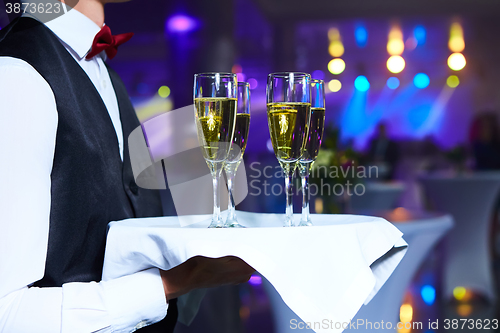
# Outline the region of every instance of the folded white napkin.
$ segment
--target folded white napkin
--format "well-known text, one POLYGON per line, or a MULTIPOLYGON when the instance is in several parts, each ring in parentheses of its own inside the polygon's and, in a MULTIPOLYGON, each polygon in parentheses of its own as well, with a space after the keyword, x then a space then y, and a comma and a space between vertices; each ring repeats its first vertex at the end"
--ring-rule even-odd
MULTIPOLYGON (((181 228, 177 217, 130 219, 109 224, 103 274, 103 280, 113 279, 153 267, 169 270, 194 256, 219 257, 236 256, 242 259, 264 276, 275 288, 289 307, 305 322, 320 322, 324 320, 342 323, 349 322, 364 303, 368 303, 395 269, 406 251, 407 244, 402 238, 402 233, 390 223, 381 218, 349 215, 312 215, 313 227, 281 227, 284 216, 280 214, 262 214, 237 211, 239 222, 248 227, 243 229, 207 229, 210 217, 204 222, 181 228)), ((179 318, 183 323, 189 323, 197 311, 186 312, 182 309, 190 302, 199 303, 203 293, 195 293, 180 299, 179 318)), ((329 328, 328 332, 343 331, 329 328)), ((297 222, 301 217, 295 216, 297 222)))

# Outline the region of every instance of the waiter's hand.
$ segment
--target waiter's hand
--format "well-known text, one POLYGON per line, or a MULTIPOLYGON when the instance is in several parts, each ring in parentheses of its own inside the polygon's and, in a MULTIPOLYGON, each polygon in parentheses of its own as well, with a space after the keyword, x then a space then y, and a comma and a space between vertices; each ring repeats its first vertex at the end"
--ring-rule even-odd
POLYGON ((255 270, 238 257, 230 256, 219 258, 209 258, 200 256, 196 256, 176 267, 167 271, 160 271, 167 300, 176 298, 194 289, 215 287, 224 285, 244 283, 248 281, 255 270))

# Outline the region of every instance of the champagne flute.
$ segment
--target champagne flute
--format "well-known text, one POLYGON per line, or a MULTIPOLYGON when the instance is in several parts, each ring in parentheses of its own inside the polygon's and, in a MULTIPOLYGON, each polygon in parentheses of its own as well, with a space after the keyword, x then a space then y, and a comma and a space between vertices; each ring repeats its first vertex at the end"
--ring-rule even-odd
POLYGON ((234 136, 228 157, 225 164, 224 169, 226 174, 228 190, 228 215, 224 227, 235 228, 240 228, 245 227, 238 223, 235 211, 235 206, 233 196, 233 182, 237 169, 241 162, 247 143, 250 120, 250 92, 249 83, 245 82, 238 82, 237 103, 237 110, 234 136))
POLYGON ((225 160, 227 159, 233 138, 236 119, 237 95, 237 82, 236 75, 231 73, 201 73, 194 76, 194 92, 195 114, 198 138, 205 159, 212 175, 213 183, 214 200, 213 215, 209 228, 221 228, 223 224, 220 211, 220 199, 218 186, 221 173, 225 160))
POLYGON ((318 154, 321 144, 323 136, 325 118, 324 81, 322 80, 313 80, 311 82, 311 116, 308 135, 306 139, 305 148, 298 165, 300 177, 301 177, 302 191, 303 196, 301 220, 299 226, 312 226, 309 209, 309 174, 313 164, 318 154))
POLYGON ((293 175, 298 162, 303 152, 307 135, 311 112, 310 95, 310 85, 311 77, 308 73, 286 72, 269 74, 267 85, 267 106, 268 122, 273 148, 276 156, 283 170, 285 177, 286 205, 286 214, 284 222, 284 227, 294 226, 293 218, 292 189, 292 185, 293 175))

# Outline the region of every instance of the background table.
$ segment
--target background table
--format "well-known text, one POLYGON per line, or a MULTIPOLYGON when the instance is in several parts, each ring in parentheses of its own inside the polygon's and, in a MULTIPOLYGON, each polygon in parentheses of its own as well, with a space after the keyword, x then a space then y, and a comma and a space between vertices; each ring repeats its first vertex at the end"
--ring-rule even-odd
POLYGON ((366 212, 371 215, 383 217, 394 224, 398 229, 404 233, 404 238, 408 245, 408 252, 389 279, 369 304, 363 306, 353 320, 362 319, 374 322, 384 320, 384 322, 392 322, 394 328, 399 320, 399 312, 405 292, 419 268, 430 252, 436 245, 453 227, 453 218, 449 215, 419 211, 413 211, 399 208, 391 211, 378 211, 366 212))
POLYGON ((425 176, 420 178, 426 195, 432 208, 445 212, 449 212, 454 218, 456 225, 446 238, 445 243, 445 259, 443 289, 445 299, 452 299, 454 287, 461 286, 474 290, 493 302, 496 301, 495 284, 492 269, 491 242, 491 234, 495 204, 497 198, 500 193, 500 172, 482 172, 455 176, 438 174, 425 176))
POLYGON ((352 196, 349 204, 351 212, 356 212, 362 210, 386 210, 395 208, 398 200, 405 190, 405 185, 401 182, 374 182, 370 181, 365 184, 365 194, 358 196, 356 195, 352 196))

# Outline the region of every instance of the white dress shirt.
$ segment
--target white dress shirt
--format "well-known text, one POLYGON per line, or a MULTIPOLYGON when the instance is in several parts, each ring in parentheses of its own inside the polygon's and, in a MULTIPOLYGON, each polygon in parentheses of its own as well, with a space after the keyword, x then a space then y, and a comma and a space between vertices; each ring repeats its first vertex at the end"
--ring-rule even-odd
MULTIPOLYGON (((0 332, 16 333, 103 332, 129 332, 160 320, 166 315, 167 306, 158 269, 151 269, 106 282, 76 283, 66 283, 60 288, 39 288, 30 286, 44 276, 48 239, 51 196, 51 173, 54 154, 58 117, 53 91, 41 75, 30 65, 22 60, 9 57, 0 57, 0 176, 2 180, 0 196, 0 268, 0 332)), ((123 136, 116 96, 107 70, 103 61, 104 53, 89 60, 85 60, 95 35, 100 29, 94 22, 76 10, 70 11, 45 25, 56 34, 68 51, 85 71, 95 86, 106 106, 117 134, 121 156, 123 156, 123 136)))

